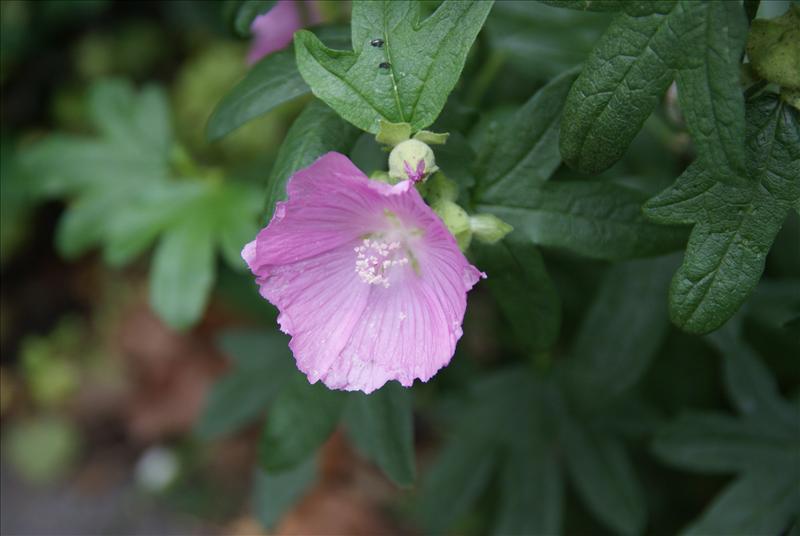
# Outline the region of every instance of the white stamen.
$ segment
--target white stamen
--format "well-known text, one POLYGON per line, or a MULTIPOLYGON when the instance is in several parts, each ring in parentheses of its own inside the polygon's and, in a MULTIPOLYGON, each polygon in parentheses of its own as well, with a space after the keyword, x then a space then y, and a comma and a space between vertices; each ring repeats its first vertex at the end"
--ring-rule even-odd
POLYGON ((409 264, 409 259, 398 252, 400 245, 398 241, 388 242, 381 239, 372 240, 366 237, 361 246, 353 248, 356 254, 355 271, 366 284, 382 285, 385 289, 390 286, 388 275, 392 267, 409 264))

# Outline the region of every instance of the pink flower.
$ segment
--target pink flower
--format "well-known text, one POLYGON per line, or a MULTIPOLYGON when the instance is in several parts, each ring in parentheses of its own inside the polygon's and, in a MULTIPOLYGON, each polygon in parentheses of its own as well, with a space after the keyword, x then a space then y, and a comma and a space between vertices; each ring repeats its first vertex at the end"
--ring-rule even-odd
POLYGON ((453 357, 466 306, 466 294, 484 274, 469 264, 443 223, 424 202, 409 180, 393 186, 369 179, 343 155, 330 152, 290 178, 288 185, 288 201, 279 203, 271 222, 241 253, 257 279, 262 296, 278 307, 281 330, 292 336, 290 345, 299 368, 313 384, 320 379, 328 388, 371 392, 392 379, 407 387, 417 378, 426 382, 453 357))
POLYGON ((321 22, 321 17, 315 2, 311 1, 283 0, 278 0, 272 9, 254 19, 251 25, 251 32, 255 37, 248 54, 247 62, 252 65, 264 57, 287 46, 292 40, 294 32, 308 25, 312 25, 321 22))

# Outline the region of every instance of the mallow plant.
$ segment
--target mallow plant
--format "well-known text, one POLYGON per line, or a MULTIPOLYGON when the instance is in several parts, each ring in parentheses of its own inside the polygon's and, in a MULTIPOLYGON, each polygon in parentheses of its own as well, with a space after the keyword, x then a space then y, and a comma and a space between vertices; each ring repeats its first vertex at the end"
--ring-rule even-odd
POLYGON ((271 527, 314 483, 318 448, 341 425, 357 450, 412 496, 406 511, 427 532, 543 534, 600 530, 629 535, 682 529, 687 534, 782 534, 800 530, 800 397, 789 391, 800 350, 800 270, 797 219, 800 210, 800 6, 789 2, 762 18, 758 0, 544 0, 537 2, 353 0, 349 27, 321 23, 318 2, 233 1, 227 9, 240 35, 255 34, 251 69, 211 113, 206 135, 212 141, 290 101, 303 103, 262 185, 240 184, 218 169, 198 167, 171 138, 167 107, 157 87, 135 92, 121 81, 99 84, 92 96, 95 138, 50 137, 31 149, 27 162, 43 193, 71 199, 58 231, 58 245, 68 256, 99 245, 109 263, 124 264, 155 243, 150 280, 152 305, 175 328, 196 323, 213 288, 216 250, 234 267, 249 269, 250 288, 277 308, 277 324, 227 334, 221 342, 234 365, 212 390, 196 433, 210 440, 266 417, 260 440, 253 496, 260 521, 271 527), (662 523, 681 489, 664 489, 659 478, 672 465, 691 471, 739 475, 709 492, 704 508, 662 523), (676 357, 686 345, 721 384, 734 410, 698 408, 678 393, 685 378, 676 357), (417 464, 414 431, 433 431, 440 448, 432 460, 417 464), (263 30, 284 20, 295 31, 291 41, 263 30), (782 358, 794 372, 784 382, 768 367, 782 358))

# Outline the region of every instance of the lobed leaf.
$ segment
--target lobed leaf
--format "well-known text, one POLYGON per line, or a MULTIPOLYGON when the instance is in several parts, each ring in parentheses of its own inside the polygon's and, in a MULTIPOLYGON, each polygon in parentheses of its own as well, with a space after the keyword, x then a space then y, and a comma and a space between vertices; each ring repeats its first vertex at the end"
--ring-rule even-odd
POLYGON ((673 322, 689 332, 705 333, 716 329, 735 313, 756 285, 764 268, 766 256, 792 205, 800 200, 800 113, 782 102, 775 96, 765 95, 748 103, 748 157, 749 178, 743 186, 717 182, 701 161, 693 163, 674 185, 648 202, 644 212, 653 220, 668 224, 694 223, 683 264, 673 279, 670 295, 670 312, 673 322))
POLYGON ((331 50, 309 31, 300 31, 294 34, 298 68, 314 94, 334 109, 345 119, 361 129, 377 134, 381 120, 393 123, 410 123, 415 131, 431 125, 441 111, 461 72, 468 52, 491 8, 492 2, 487 0, 469 1, 445 0, 433 14, 421 22, 417 1, 354 1, 352 13, 352 51, 331 50), (382 42, 378 47, 371 44, 377 39, 382 42))

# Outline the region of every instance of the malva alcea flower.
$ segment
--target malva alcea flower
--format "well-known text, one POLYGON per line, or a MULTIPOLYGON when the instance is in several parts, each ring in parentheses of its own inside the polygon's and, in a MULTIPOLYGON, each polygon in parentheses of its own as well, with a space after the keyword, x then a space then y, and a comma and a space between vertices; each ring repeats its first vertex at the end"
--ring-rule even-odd
POLYGON ((410 387, 416 378, 426 382, 453 357, 466 306, 466 294, 483 275, 467 261, 443 223, 424 202, 410 180, 392 185, 369 179, 343 155, 330 152, 291 177, 287 186, 288 200, 277 204, 273 219, 241 253, 256 277, 262 296, 278 307, 280 328, 292 337, 290 345, 299 369, 306 374, 310 382, 322 381, 328 388, 371 392, 392 379, 410 387))

